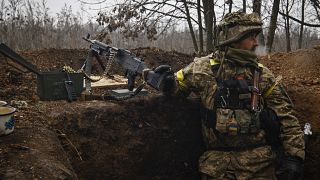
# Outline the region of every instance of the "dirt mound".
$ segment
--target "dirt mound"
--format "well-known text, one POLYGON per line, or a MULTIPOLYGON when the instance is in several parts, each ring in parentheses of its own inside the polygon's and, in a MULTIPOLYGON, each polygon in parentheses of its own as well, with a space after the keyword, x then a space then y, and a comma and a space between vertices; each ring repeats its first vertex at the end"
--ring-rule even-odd
POLYGON ((320 167, 319 157, 320 147, 319 143, 320 123, 320 70, 320 63, 319 59, 320 55, 320 49, 303 49, 305 50, 300 50, 289 53, 277 53, 270 56, 265 56, 261 58, 261 62, 274 72, 276 76, 280 75, 284 76, 282 82, 285 86, 289 95, 293 101, 296 112, 295 114, 299 120, 302 127, 305 122, 311 123, 314 135, 307 147, 307 151, 305 167, 305 179, 317 179, 319 176, 319 172, 316 168, 320 167))
MULTIPOLYGON (((51 177, 55 179, 75 179, 76 175, 80 179, 200 179, 197 170, 197 159, 204 150, 200 132, 199 108, 197 99, 167 99, 156 94, 149 97, 135 99, 122 102, 106 101, 79 101, 71 103, 64 101, 41 102, 36 94, 36 75, 29 73, 24 73, 13 68, 6 63, 0 63, 0 100, 13 102, 18 109, 16 116, 16 128, 13 134, 0 138, 0 179, 5 178, 25 179, 51 177), (26 101, 27 106, 20 106, 16 101, 26 101)), ((306 122, 311 122, 315 133, 320 133, 319 119, 320 115, 318 111, 320 94, 319 57, 320 51, 315 49, 297 51, 290 53, 279 53, 261 58, 261 62, 268 67, 277 75, 282 75, 284 84, 295 105, 296 113, 302 125, 306 122)), ((18 52, 28 59, 42 71, 60 70, 65 64, 79 70, 86 57, 87 50, 70 50, 46 49, 48 50, 18 52)), ((161 64, 170 64, 175 72, 192 61, 192 56, 174 52, 167 52, 154 48, 132 49, 134 54, 143 59, 149 67, 156 67, 161 64)), ((305 169, 306 179, 316 179, 319 175, 318 169, 320 160, 319 154, 320 150, 319 138, 312 138, 308 148, 305 169)), ((122 69, 116 68, 113 73, 123 73, 122 69)), ((5 58, 0 55, 0 61, 4 62, 5 58)))
MULTIPOLYGON (((290 85, 294 85, 298 86, 300 85, 315 86, 320 84, 320 60, 319 62, 320 49, 302 49, 293 52, 287 53, 276 53, 270 56, 263 56, 262 60, 275 74, 279 74, 283 75, 285 84, 290 85)), ((319 90, 319 87, 315 88, 315 89, 319 90)))
POLYGON ((306 49, 304 50, 300 50, 289 53, 277 53, 270 56, 266 56, 262 58, 261 62, 273 71, 276 76, 280 75, 284 76, 282 82, 285 86, 294 104, 301 124, 307 122, 311 123, 314 131, 320 133, 320 90, 320 59, 319 61, 320 53, 320 49, 306 49))

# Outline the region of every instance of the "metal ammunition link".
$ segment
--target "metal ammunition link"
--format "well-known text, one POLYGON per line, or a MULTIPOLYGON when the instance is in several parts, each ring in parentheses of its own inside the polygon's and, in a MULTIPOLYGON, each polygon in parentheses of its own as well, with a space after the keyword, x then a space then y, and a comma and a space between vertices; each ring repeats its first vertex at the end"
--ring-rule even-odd
POLYGON ((110 49, 110 53, 107 60, 107 64, 104 72, 104 76, 107 77, 108 74, 114 61, 114 59, 117 53, 117 51, 115 51, 112 49, 110 49))
POLYGON ((76 73, 76 72, 72 67, 68 66, 63 66, 63 70, 62 68, 63 72, 72 73, 76 73))

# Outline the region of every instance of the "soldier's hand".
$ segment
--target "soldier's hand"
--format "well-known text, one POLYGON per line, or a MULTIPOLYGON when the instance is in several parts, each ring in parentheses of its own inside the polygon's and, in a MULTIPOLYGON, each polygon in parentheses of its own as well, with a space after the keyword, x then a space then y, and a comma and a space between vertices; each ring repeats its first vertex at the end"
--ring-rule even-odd
POLYGON ((169 65, 161 65, 154 69, 154 72, 160 75, 160 81, 159 79, 160 84, 159 88, 165 95, 169 95, 172 94, 175 89, 176 85, 176 83, 174 73, 169 65))
POLYGON ((303 178, 303 160, 301 158, 293 156, 289 156, 285 158, 284 162, 284 166, 288 174, 288 180, 299 180, 303 178))

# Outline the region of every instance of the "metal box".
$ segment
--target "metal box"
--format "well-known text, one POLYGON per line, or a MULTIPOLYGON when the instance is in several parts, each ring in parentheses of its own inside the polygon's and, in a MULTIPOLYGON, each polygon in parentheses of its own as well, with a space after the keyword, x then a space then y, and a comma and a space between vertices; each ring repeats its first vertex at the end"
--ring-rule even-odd
POLYGON ((42 100, 63 100, 61 99, 67 100, 68 98, 67 84, 69 88, 69 94, 71 89, 71 93, 73 95, 80 96, 84 89, 83 85, 84 77, 84 73, 68 73, 59 71, 43 72, 39 71, 39 69, 34 65, 22 57, 10 48, 3 43, 0 43, 0 53, 7 57, 11 59, 18 64, 24 67, 33 73, 37 74, 37 93, 41 101, 42 100))
MULTIPOLYGON (((50 72, 41 72, 37 77, 37 93, 40 99, 44 101, 49 100, 64 100, 68 99, 68 97, 67 90, 65 85, 65 81, 68 81, 68 77, 66 73, 64 72, 57 72, 54 71, 50 72)), ((84 77, 83 73, 69 73, 70 80, 73 82, 73 86, 76 94, 79 97, 84 89, 83 83, 84 81, 84 77)))

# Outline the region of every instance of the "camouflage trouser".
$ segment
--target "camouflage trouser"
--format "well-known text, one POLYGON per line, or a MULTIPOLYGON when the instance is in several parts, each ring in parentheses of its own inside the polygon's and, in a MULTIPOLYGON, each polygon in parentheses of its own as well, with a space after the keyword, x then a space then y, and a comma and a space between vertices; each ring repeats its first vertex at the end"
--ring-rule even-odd
POLYGON ((272 180, 276 179, 275 174, 275 154, 269 146, 263 146, 255 149, 237 152, 233 151, 226 152, 220 151, 207 151, 200 157, 199 162, 199 169, 202 174, 202 180, 231 179, 244 180, 251 179, 255 179, 272 180))

